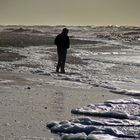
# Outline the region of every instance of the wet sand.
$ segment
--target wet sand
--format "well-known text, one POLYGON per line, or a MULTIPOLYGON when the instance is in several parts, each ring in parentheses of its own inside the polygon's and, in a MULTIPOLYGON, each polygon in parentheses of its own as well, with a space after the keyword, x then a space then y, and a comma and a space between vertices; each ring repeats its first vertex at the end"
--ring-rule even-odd
POLYGON ((76 108, 80 106, 88 105, 90 103, 101 103, 107 100, 112 99, 119 99, 127 96, 114 94, 105 89, 98 87, 90 87, 90 88, 86 85, 81 83, 81 87, 85 88, 79 88, 79 82, 74 84, 73 89, 67 86, 63 86, 67 81, 64 80, 58 81, 47 75, 23 74, 1 72, 0 75, 0 127, 0 137, 6 136, 6 139, 11 138, 15 138, 19 140, 25 139, 46 140, 59 140, 60 138, 59 136, 51 133, 46 127, 47 122, 56 121, 72 119, 78 116, 71 114, 71 109, 76 108), (58 86, 53 83, 59 83, 58 86))

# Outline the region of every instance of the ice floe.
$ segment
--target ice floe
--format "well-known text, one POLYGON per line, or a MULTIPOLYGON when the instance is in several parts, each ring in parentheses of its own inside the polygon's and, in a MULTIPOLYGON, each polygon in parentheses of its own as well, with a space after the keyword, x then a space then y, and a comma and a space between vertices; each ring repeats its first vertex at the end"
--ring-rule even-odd
POLYGON ((109 90, 112 92, 118 94, 122 94, 132 96, 136 96, 140 97, 140 91, 135 90, 131 90, 119 89, 115 89, 113 90, 109 90))
POLYGON ((73 108, 71 112, 75 114, 82 114, 92 116, 106 117, 110 118, 125 119, 132 119, 132 118, 134 119, 140 115, 139 113, 140 113, 139 111, 140 107, 140 100, 138 99, 122 99, 124 100, 111 101, 107 101, 101 104, 92 104, 82 107, 74 109, 73 108))
POLYGON ((56 133, 60 135, 62 140, 134 140, 132 139, 139 140, 140 138, 140 99, 129 98, 128 99, 112 100, 107 101, 101 104, 95 104, 87 105, 87 106, 75 109, 72 110, 72 113, 85 115, 92 116, 92 118, 90 117, 80 117, 69 120, 61 121, 58 122, 54 121, 47 124, 47 127, 52 131, 50 132, 56 133), (95 115, 97 117, 98 115, 98 119, 94 119, 95 115))

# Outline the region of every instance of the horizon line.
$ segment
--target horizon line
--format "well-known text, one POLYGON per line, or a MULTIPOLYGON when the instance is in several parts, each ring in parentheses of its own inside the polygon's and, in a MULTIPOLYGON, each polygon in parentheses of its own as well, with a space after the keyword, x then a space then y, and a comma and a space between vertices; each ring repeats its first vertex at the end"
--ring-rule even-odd
POLYGON ((58 24, 53 25, 47 24, 0 24, 0 26, 64 26, 62 27, 67 26, 67 27, 74 26, 72 27, 76 26, 74 27, 79 26, 80 27, 93 26, 97 27, 104 26, 110 26, 111 27, 112 26, 119 27, 123 26, 128 27, 133 27, 131 26, 136 27, 140 27, 140 25, 117 25, 113 24, 103 25, 91 25, 93 24, 85 25, 72 25, 58 24))

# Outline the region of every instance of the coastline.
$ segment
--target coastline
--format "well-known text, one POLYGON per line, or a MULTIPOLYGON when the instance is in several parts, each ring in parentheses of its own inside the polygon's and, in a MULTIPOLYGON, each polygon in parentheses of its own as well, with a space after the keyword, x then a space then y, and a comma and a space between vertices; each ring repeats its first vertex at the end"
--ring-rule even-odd
MULTIPOLYGON (((134 45, 139 45, 139 28, 134 28, 134 31, 128 28, 124 28, 124 32, 121 28, 113 27, 106 28, 102 27, 100 33, 100 29, 91 28, 87 29, 86 34, 83 34, 83 29, 77 30, 76 27, 72 29, 71 39, 72 43, 71 49, 69 51, 66 65, 67 69, 65 75, 56 73, 54 71, 55 64, 57 60, 56 49, 53 44, 54 36, 59 32, 60 28, 52 30, 52 28, 48 30, 32 28, 31 27, 23 28, 17 27, 2 30, 0 33, 0 97, 0 126, 0 139, 5 137, 5 139, 30 140, 60 140, 59 136, 50 132, 50 130, 45 126, 53 121, 58 121, 58 123, 66 119, 66 121, 80 117, 84 117, 84 115, 72 114, 71 111, 80 107, 81 108, 93 104, 103 103, 104 101, 121 99, 130 97, 139 98, 139 61, 137 65, 135 64, 140 57, 132 57, 138 54, 139 46, 134 45), (127 63, 131 58, 133 58, 134 63, 127 63), (115 34, 112 34, 112 30, 117 30, 119 31, 115 34), (136 48, 132 49, 132 43, 136 48), (91 36, 93 31, 95 36, 91 36)), ((133 105, 125 108, 122 112, 128 111, 128 114, 137 115, 137 113, 133 111, 133 105)), ((134 136, 137 136, 135 129, 138 133, 138 127, 133 129, 129 128, 126 135, 124 129, 123 132, 127 138, 129 131, 134 131, 134 136)), ((97 116, 93 119, 99 119, 97 116)), ((112 121, 110 117, 108 119, 112 121)))
POLYGON ((46 124, 51 121, 55 121, 66 120, 77 117, 77 115, 71 114, 71 109, 82 106, 87 105, 90 103, 101 103, 107 100, 124 98, 127 96, 110 93, 109 90, 99 87, 95 87, 82 89, 78 88, 64 87, 62 82, 62 86, 58 86, 54 85, 54 80, 51 76, 46 76, 30 74, 19 74, 10 72, 6 73, 7 72, 1 72, 0 77, 0 97, 1 95, 0 101, 1 105, 0 110, 0 117, 1 115, 0 122, 1 127, 0 130, 0 136, 5 136, 11 138, 20 138, 24 137, 35 138, 33 137, 40 138, 47 140, 51 139, 57 140, 61 139, 56 135, 51 133, 49 129, 46 128, 46 124))

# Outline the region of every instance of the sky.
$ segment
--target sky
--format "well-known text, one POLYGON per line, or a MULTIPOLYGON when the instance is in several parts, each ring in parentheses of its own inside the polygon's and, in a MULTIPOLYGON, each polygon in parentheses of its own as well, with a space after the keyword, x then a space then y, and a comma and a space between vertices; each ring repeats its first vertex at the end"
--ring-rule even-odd
POLYGON ((0 24, 3 25, 8 25, 12 24, 21 25, 117 25, 140 26, 140 0, 0 0, 0 24))

